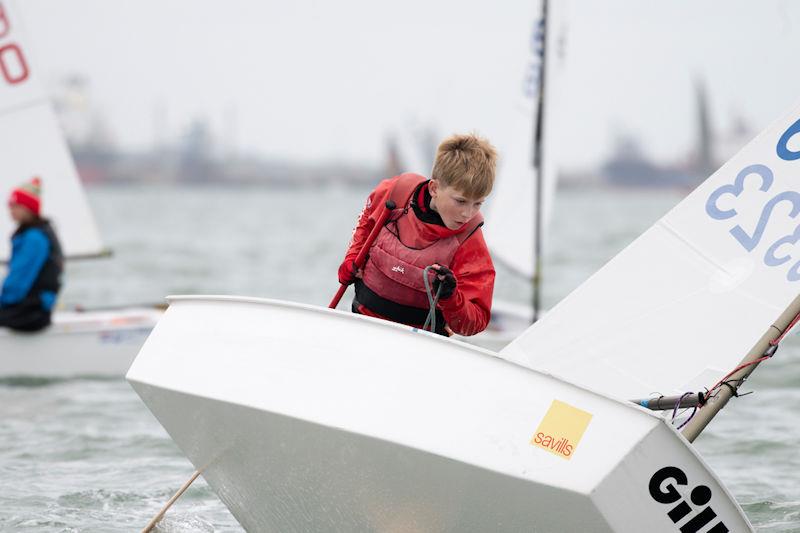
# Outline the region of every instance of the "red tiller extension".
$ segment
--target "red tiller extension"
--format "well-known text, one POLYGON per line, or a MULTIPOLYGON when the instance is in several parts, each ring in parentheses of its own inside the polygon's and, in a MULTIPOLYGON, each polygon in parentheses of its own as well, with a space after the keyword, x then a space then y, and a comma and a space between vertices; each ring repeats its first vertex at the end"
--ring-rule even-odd
MULTIPOLYGON (((385 209, 382 213, 379 219, 368 236, 354 262, 357 270, 364 266, 365 260, 370 248, 393 210, 397 207, 394 201, 389 200, 385 204, 385 209)), ((341 284, 337 292, 331 301, 328 307, 333 309, 337 306, 343 295, 348 285, 341 284)))

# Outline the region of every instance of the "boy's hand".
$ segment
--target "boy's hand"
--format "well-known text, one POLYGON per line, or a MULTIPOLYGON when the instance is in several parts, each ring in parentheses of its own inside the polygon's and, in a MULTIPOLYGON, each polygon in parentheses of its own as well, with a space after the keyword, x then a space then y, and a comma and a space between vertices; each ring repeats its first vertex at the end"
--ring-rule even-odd
POLYGON ((457 288, 457 280, 453 272, 447 267, 439 265, 434 265, 433 268, 437 273, 433 281, 433 287, 434 295, 438 290, 441 285, 441 291, 439 294, 439 299, 447 299, 451 297, 457 288))
POLYGON ((362 270, 356 268, 355 261, 351 260, 345 260, 340 266, 338 270, 338 278, 341 285, 348 285, 354 282, 356 278, 362 278, 362 270))

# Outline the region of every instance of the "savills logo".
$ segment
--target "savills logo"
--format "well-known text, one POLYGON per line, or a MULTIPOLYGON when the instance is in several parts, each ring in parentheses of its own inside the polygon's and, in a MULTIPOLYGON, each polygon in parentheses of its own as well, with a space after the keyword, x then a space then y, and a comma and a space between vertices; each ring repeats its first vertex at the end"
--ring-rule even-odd
POLYGON ((533 443, 537 444, 565 457, 569 457, 572 453, 574 447, 569 443, 569 439, 563 438, 557 440, 553 436, 544 434, 543 432, 539 432, 534 436, 533 443))
POLYGON ((404 269, 402 266, 398 265, 393 267, 392 266, 392 271, 404 274, 404 269))
POLYGON ((570 460, 591 420, 592 414, 557 400, 553 400, 547 412, 537 428, 533 437, 530 441, 531 445, 541 448, 564 459, 570 460))
MULTIPOLYGON (((677 504, 668 511, 667 515, 670 519, 676 525, 692 514, 693 509, 677 490, 676 486, 688 486, 688 478, 682 470, 673 466, 667 466, 654 473, 649 482, 649 493, 654 500, 665 505, 677 504)), ((711 501, 712 493, 710 487, 699 485, 691 491, 689 498, 695 506, 705 507, 685 522, 678 530, 682 533, 697 533, 716 518, 716 514, 710 506, 705 506, 711 501)), ((723 522, 719 521, 712 528, 707 530, 706 533, 726 533, 730 531, 723 522)))

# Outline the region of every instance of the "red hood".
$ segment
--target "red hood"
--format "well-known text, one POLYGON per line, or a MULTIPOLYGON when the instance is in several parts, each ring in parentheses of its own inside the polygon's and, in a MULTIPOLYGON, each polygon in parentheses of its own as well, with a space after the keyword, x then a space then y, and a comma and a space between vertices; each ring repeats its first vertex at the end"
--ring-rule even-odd
MULTIPOLYGON (((452 236, 460 233, 465 230, 474 217, 455 230, 452 230, 442 225, 428 223, 418 220, 422 226, 420 233, 421 237, 427 240, 435 240, 452 236)), ((425 207, 425 192, 428 186, 427 183, 424 187, 420 188, 417 198, 416 205, 420 207, 423 211, 428 211, 425 207)), ((479 216, 477 213, 475 216, 479 216)))

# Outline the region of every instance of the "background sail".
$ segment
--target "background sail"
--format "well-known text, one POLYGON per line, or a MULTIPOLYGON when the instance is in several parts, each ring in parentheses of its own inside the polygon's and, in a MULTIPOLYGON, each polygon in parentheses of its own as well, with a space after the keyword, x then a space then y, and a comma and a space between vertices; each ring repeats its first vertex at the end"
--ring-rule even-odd
MULTIPOLYGON (((91 212, 67 146, 54 113, 40 83, 40 76, 31 59, 32 45, 24 32, 17 12, 11 2, 5 0, 0 3, 0 195, 4 203, 12 189, 35 176, 42 178, 42 215, 51 219, 58 235, 65 253, 68 257, 95 255, 103 252, 103 247, 91 212)), ((5 213, 0 219, 0 261, 7 261, 10 254, 8 238, 16 226, 5 213)))
POLYGON ((800 107, 767 129, 657 223, 501 352, 505 357, 522 365, 551 373, 599 391, 629 400, 656 393, 671 394, 712 386, 739 362, 800 292, 800 118, 800 107))
MULTIPOLYGON (((534 185, 535 173, 532 166, 534 125, 536 120, 536 103, 541 63, 541 39, 542 33, 541 6, 537 5, 528 25, 528 38, 525 42, 530 49, 528 69, 521 72, 519 79, 514 81, 519 88, 517 98, 510 104, 514 106, 513 125, 514 134, 508 143, 498 145, 500 156, 498 177, 486 215, 487 222, 483 229, 493 257, 523 276, 532 277, 534 266, 534 241, 536 194, 534 185)), ((550 218, 557 179, 557 164, 552 147, 559 144, 557 122, 565 72, 564 61, 568 13, 568 3, 550 1, 548 7, 546 59, 547 63, 543 144, 543 179, 542 218, 544 235, 550 218)))
POLYGON ((407 124, 402 128, 398 129, 398 133, 395 138, 399 159, 399 172, 411 172, 430 177, 439 140, 431 127, 411 124, 407 124))

